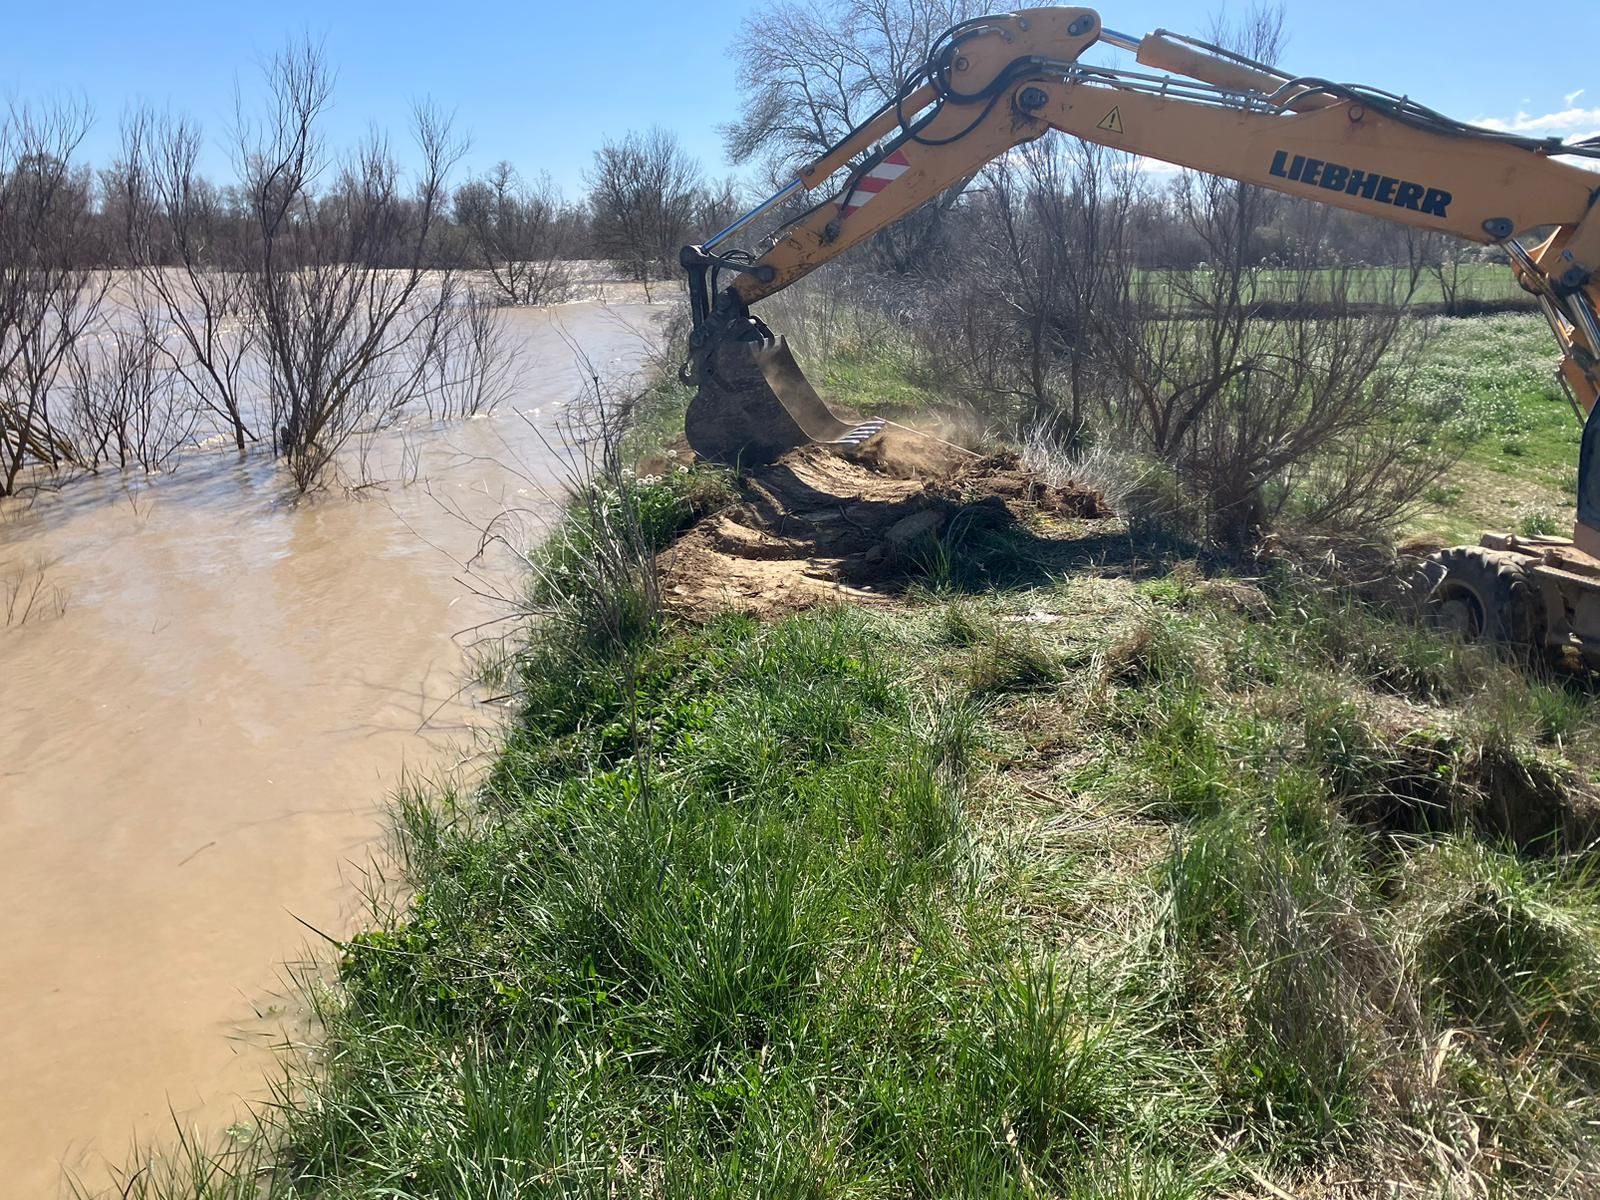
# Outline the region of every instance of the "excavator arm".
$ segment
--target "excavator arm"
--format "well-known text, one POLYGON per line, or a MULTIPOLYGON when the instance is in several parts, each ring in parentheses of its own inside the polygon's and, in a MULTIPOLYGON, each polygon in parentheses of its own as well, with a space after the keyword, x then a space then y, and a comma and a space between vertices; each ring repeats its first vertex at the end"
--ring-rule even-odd
POLYGON ((760 462, 804 441, 847 442, 869 436, 875 427, 839 421, 816 396, 786 349, 749 309, 1029 140, 1055 129, 1081 139, 1348 210, 1505 248, 1520 284, 1537 297, 1562 350, 1561 377, 1586 418, 1579 475, 1579 545, 1600 556, 1600 321, 1600 175, 1555 159, 1555 153, 1600 156, 1600 149, 1504 135, 1456 123, 1403 98, 1314 78, 1295 78, 1210 45, 1159 32, 1138 40, 1104 30, 1096 12, 1081 8, 1038 8, 968 21, 944 34, 921 73, 888 105, 801 172, 795 181, 705 244, 684 249, 694 323, 687 375, 701 386, 686 423, 690 444, 709 458, 760 462), (740 229, 777 205, 813 189, 827 196, 774 233, 760 256, 717 250, 740 229), (1135 52, 1141 71, 1081 65, 1080 56, 1099 41, 1135 52), (1518 240, 1535 231, 1549 231, 1532 247, 1518 240))

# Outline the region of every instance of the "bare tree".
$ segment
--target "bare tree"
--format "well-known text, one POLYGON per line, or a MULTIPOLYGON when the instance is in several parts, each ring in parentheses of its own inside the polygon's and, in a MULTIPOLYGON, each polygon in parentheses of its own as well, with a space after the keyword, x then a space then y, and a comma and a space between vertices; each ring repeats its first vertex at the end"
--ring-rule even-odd
POLYGON ((137 303, 124 323, 104 330, 94 347, 75 346, 69 363, 71 418, 75 451, 84 465, 92 469, 106 462, 121 469, 136 466, 147 472, 161 471, 192 437, 199 415, 161 340, 166 315, 137 303))
POLYGON ((1413 274, 1426 273, 1439 289, 1439 304, 1445 316, 1463 315, 1466 290, 1472 278, 1472 264, 1477 261, 1477 247, 1460 239, 1432 231, 1420 232, 1408 229, 1406 243, 1409 267, 1413 274))
POLYGON ((924 61, 935 37, 979 8, 968 0, 778 0, 747 17, 733 46, 745 115, 722 129, 730 158, 739 163, 765 160, 776 178, 792 178, 800 166, 818 157, 862 121, 891 101, 924 61))
POLYGON ((14 106, 0 120, 0 497, 15 492, 23 465, 31 460, 53 467, 78 461, 70 437, 51 413, 52 392, 70 352, 97 315, 107 278, 86 265, 93 256, 89 173, 72 167, 71 159, 90 123, 87 110, 70 104, 41 109, 14 106))
POLYGON ((741 195, 739 186, 733 178, 725 178, 719 182, 709 183, 702 187, 697 197, 691 226, 703 236, 725 228, 742 215, 748 207, 741 195))
POLYGON ((1025 428, 1047 423, 1069 445, 1082 435, 1097 389, 1092 314, 1106 296, 1121 296, 1129 281, 1128 226, 1141 189, 1137 168, 1123 156, 1082 142, 1046 138, 994 163, 984 171, 954 248, 960 263, 935 291, 936 350, 993 408, 998 402, 1025 428))
POLYGON ((249 313, 251 267, 241 225, 228 210, 219 191, 197 172, 202 140, 199 128, 184 120, 159 117, 147 109, 135 111, 124 121, 121 156, 105 177, 107 199, 121 215, 127 259, 142 288, 157 300, 176 338, 177 348, 168 351, 173 365, 191 392, 221 421, 241 454, 257 436, 245 408, 245 393, 256 348, 256 330, 249 313))
POLYGON ((547 176, 528 185, 509 163, 502 161, 485 177, 467 182, 454 193, 454 219, 465 232, 473 264, 488 274, 495 293, 514 306, 558 302, 570 295, 571 283, 565 261, 570 222, 565 219, 559 194, 547 176))
POLYGON ((629 133, 621 142, 606 141, 595 155, 593 167, 587 177, 593 234, 598 251, 631 277, 645 285, 647 299, 651 277, 666 277, 676 273, 679 248, 690 240, 702 194, 700 166, 683 152, 674 134, 654 126, 646 133, 629 133))
POLYGON ((1178 182, 1172 212, 1205 247, 1206 263, 1198 270, 1131 273, 1122 303, 1103 303, 1094 310, 1099 359, 1111 378, 1101 419, 1137 448, 1172 465, 1206 532, 1224 542, 1240 543, 1295 502, 1320 523, 1380 524, 1392 520, 1432 482, 1445 462, 1417 425, 1404 420, 1408 384, 1425 329, 1407 315, 1408 277, 1400 271, 1375 279, 1332 261, 1325 243, 1326 212, 1313 206, 1295 206, 1271 193, 1213 177, 1190 175, 1178 182), (1286 228, 1291 235, 1264 248, 1263 229, 1286 228))
POLYGON ((409 194, 402 190, 399 169, 382 138, 375 134, 337 170, 330 188, 319 195, 315 185, 332 168, 316 125, 331 96, 331 76, 319 49, 307 42, 277 56, 269 73, 270 107, 259 129, 241 117, 238 153, 252 221, 249 310, 261 338, 278 452, 284 456, 301 491, 316 484, 339 447, 358 430, 391 418, 404 404, 415 379, 398 352, 412 334, 431 327, 438 306, 448 302, 447 273, 428 278, 426 255, 431 232, 445 202, 448 172, 462 153, 445 119, 432 109, 418 107, 413 125, 421 164, 409 194))
MULTIPOLYGON (((743 117, 722 129, 729 157, 737 163, 762 163, 773 187, 792 179, 803 165, 818 158, 857 125, 897 98, 925 63, 936 38, 958 22, 988 8, 971 0, 776 0, 747 18, 732 50, 738 65, 743 117)), ((962 180, 929 204, 873 235, 867 253, 878 269, 900 276, 924 275, 947 239, 950 211, 971 180, 962 180)))

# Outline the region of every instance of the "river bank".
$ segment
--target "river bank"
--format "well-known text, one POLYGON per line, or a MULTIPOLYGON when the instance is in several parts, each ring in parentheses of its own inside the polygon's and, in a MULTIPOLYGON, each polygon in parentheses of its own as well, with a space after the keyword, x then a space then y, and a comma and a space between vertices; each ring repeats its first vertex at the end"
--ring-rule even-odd
POLYGON ((518 664, 519 715, 482 787, 414 797, 397 811, 411 901, 347 942, 324 1013, 326 1048, 256 1142, 223 1156, 202 1186, 169 1161, 135 1183, 134 1196, 446 1195, 1279 1197, 1590 1194, 1600 1182, 1594 1138, 1600 923, 1590 862, 1600 822, 1600 709, 1581 683, 1540 676, 1417 627, 1377 603, 1281 567, 1246 580, 1138 538, 1097 507, 982 482, 1011 470, 930 479, 920 497, 899 478, 865 501, 854 463, 833 502, 805 453, 772 469, 805 481, 817 504, 744 542, 718 530, 759 529, 773 479, 700 469, 600 480, 539 556, 533 589, 545 613, 518 664), (757 560, 864 505, 893 507, 880 541, 839 551, 879 567, 871 587, 835 587, 836 603, 783 603, 720 616, 672 571, 679 546, 757 560), (919 512, 920 543, 890 536, 919 512))
POLYGON ((395 429, 352 449, 344 477, 372 485, 292 502, 272 461, 197 451, 172 474, 145 481, 106 473, 0 507, 0 580, 24 597, 0 629, 0 845, 0 938, 9 959, 0 997, 0 1171, 8 1195, 52 1195, 64 1167, 92 1181, 126 1158, 134 1137, 161 1139, 179 1122, 214 1135, 238 1115, 240 1098, 261 1099, 273 1044, 297 1033, 302 1005, 277 963, 296 960, 316 934, 344 935, 361 912, 364 871, 384 825, 384 797, 408 773, 433 776, 478 752, 480 731, 498 724, 499 710, 460 690, 476 625, 504 615, 491 593, 518 585, 520 564, 491 545, 480 555, 484 526, 499 516, 511 545, 528 544, 557 510, 565 475, 559 426, 567 405, 581 401, 591 373, 625 378, 649 353, 660 308, 583 303, 507 315, 519 355, 511 397, 491 416, 395 429))

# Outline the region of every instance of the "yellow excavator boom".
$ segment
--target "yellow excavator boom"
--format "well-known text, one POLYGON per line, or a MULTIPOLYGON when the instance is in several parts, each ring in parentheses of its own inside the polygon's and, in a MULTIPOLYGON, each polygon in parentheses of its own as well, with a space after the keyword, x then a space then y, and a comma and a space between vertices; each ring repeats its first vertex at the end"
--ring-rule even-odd
POLYGON ((1107 31, 1090 8, 1046 7, 980 18, 957 25, 939 39, 921 73, 892 101, 800 173, 792 183, 704 245, 684 248, 694 322, 687 376, 700 385, 686 431, 697 452, 722 461, 768 459, 803 440, 848 441, 870 435, 872 428, 833 417, 782 345, 749 309, 895 222, 1017 146, 1055 130, 1091 142, 1359 213, 1504 248, 1520 285, 1536 296, 1563 353, 1559 375, 1586 419, 1580 454, 1577 548, 1600 558, 1600 215, 1600 174, 1559 160, 1561 155, 1588 155, 1600 167, 1600 144, 1570 146, 1466 126, 1399 96, 1311 77, 1294 77, 1213 46, 1163 31, 1138 39, 1107 31), (826 197, 776 230, 759 256, 718 251, 733 234, 773 207, 814 189, 826 197), (1117 69, 1080 63, 1083 53, 1100 42, 1135 53, 1136 68, 1117 69))

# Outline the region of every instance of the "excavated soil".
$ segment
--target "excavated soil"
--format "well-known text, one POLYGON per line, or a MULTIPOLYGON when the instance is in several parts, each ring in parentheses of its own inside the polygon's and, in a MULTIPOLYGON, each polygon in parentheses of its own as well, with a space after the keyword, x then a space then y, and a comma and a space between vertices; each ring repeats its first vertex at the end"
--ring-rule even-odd
POLYGON ((1100 493, 1074 484, 1054 486, 1028 471, 1013 453, 981 456, 912 432, 891 429, 851 453, 806 446, 740 477, 740 502, 700 520, 659 558, 666 605, 686 616, 701 617, 732 611, 772 617, 827 602, 889 603, 915 579, 925 577, 930 559, 938 554, 941 535, 965 521, 980 520, 990 527, 1013 525, 1037 535, 1066 530, 1066 523, 1112 516, 1100 493))

